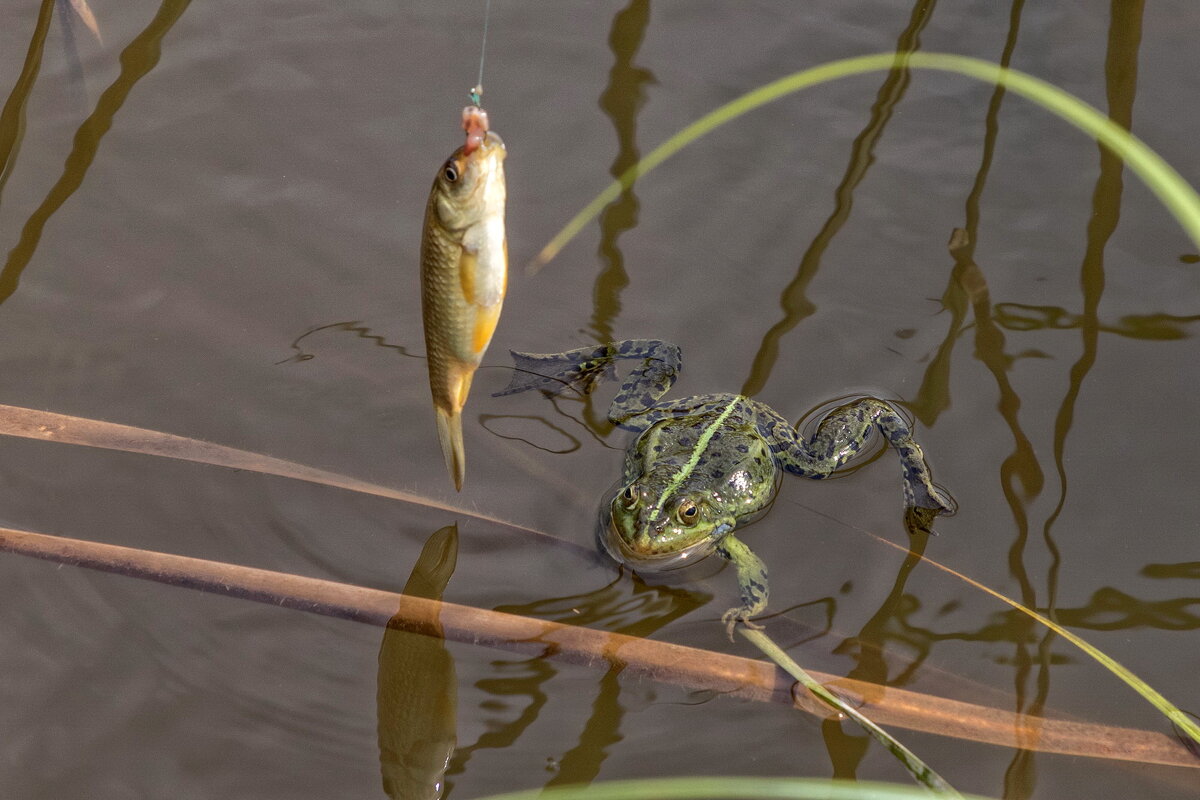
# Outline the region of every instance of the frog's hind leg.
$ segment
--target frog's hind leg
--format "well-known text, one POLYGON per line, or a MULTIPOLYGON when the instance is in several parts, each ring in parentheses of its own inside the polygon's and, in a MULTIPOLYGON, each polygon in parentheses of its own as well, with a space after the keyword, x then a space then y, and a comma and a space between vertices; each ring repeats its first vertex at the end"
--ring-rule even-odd
POLYGON ((899 455, 904 475, 904 498, 907 509, 926 509, 928 517, 952 513, 957 509, 952 497, 933 483, 931 472, 920 447, 913 439, 911 427, 902 415, 889 403, 875 398, 865 398, 832 410, 820 424, 817 431, 809 442, 796 441, 794 447, 781 454, 784 467, 792 472, 814 478, 826 477, 853 459, 868 440, 871 428, 875 427, 881 432, 899 455))

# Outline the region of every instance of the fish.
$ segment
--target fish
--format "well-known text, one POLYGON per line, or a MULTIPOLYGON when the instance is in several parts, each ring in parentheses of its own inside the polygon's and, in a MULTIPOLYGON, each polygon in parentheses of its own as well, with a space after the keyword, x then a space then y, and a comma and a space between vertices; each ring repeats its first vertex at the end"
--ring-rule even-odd
POLYGON ((507 152, 500 136, 489 129, 487 113, 476 104, 464 108, 462 117, 466 140, 440 167, 431 188, 425 214, 421 247, 421 283, 423 320, 430 384, 439 440, 448 471, 458 492, 466 478, 461 416, 473 378, 497 327, 507 286, 507 248, 505 222, 506 186, 503 163, 507 152))

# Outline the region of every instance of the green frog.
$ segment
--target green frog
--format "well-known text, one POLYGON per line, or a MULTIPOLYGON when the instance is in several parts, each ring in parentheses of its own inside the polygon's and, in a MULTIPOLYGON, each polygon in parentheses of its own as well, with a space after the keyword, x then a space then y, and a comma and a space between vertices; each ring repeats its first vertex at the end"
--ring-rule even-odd
POLYGON ((811 438, 805 440, 789 422, 765 404, 740 394, 706 394, 659 402, 673 384, 682 366, 679 347, 660 340, 632 339, 554 354, 512 353, 517 371, 502 395, 537 389, 554 395, 570 389, 589 394, 600 379, 615 377, 615 362, 626 358, 639 362, 613 400, 607 415, 614 424, 640 434, 627 450, 622 479, 611 500, 602 507, 601 542, 612 557, 638 571, 660 571, 690 564, 715 552, 735 566, 741 602, 721 616, 730 636, 738 621, 755 628, 762 627, 750 619, 766 609, 768 598, 767 568, 733 532, 763 515, 774 501, 784 471, 814 479, 826 478, 844 466, 870 441, 872 429, 878 430, 898 453, 903 471, 904 502, 910 524, 925 530, 935 516, 955 512, 954 499, 932 482, 931 472, 905 418, 889 402, 866 396, 827 412, 811 438))

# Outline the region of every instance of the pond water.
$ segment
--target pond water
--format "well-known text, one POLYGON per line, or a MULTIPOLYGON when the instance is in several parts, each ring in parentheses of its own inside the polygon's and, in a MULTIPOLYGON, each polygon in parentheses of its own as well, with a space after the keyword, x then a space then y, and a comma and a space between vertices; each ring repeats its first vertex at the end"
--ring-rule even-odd
MULTIPOLYGON (((586 403, 531 394, 491 398, 509 379, 507 349, 550 352, 617 338, 656 337, 680 344, 686 367, 673 393, 749 392, 793 420, 834 398, 864 391, 905 401, 936 474, 961 505, 922 545, 926 555, 1053 616, 1194 712, 1200 653, 1200 454, 1192 428, 1200 373, 1200 257, 1178 225, 1134 175, 1080 133, 1022 98, 958 76, 922 71, 853 77, 793 95, 716 130, 644 177, 534 276, 523 266, 618 173, 697 117, 761 84, 827 60, 900 48, 1001 60, 1074 93, 1131 128, 1195 184, 1200 178, 1190 109, 1200 108, 1194 3, 674 2, 492 3, 484 104, 508 146, 510 296, 466 411, 467 485, 455 494, 438 450, 424 364, 417 263, 423 208, 433 173, 461 138, 457 119, 477 70, 484 3, 91 1, 101 41, 62 3, 3 2, 0 79, 8 98, 0 124, 0 403, 143 427, 260 452, 395 487, 518 526, 286 479, 129 453, 4 437, 0 454, 0 525, 401 591, 429 535, 458 522, 457 566, 443 598, 756 657, 715 622, 736 595, 733 571, 713 565, 693 580, 643 583, 593 552, 598 500, 617 477, 628 434, 600 425, 612 388, 586 403), (969 248, 947 249, 955 228, 969 232, 969 248)), ((392 724, 378 682, 394 646, 374 627, 4 554, 0 559, 0 784, 7 798, 385 797, 378 730, 392 724)), ((1161 715, 1074 647, 961 581, 876 542, 867 532, 907 547, 892 454, 824 484, 787 478, 772 513, 745 536, 772 569, 771 631, 804 666, 970 702, 1171 734, 1161 715)), ((764 774, 908 781, 894 759, 855 729, 775 705, 713 696, 456 643, 413 662, 452 666, 458 710, 429 743, 456 741, 445 797, 600 779, 667 775, 764 774)), ((1194 798, 1200 771, 1011 749, 900 729, 894 732, 960 790, 1007 798, 1194 798)))

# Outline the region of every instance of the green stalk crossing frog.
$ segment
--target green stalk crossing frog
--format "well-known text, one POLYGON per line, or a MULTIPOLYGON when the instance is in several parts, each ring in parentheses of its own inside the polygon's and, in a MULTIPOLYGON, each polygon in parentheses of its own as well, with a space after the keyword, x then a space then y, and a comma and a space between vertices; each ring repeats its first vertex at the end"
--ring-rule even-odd
POLYGON ((638 571, 657 571, 683 566, 715 552, 735 565, 741 602, 721 617, 730 635, 738 622, 760 628, 751 618, 766 609, 768 597, 767 569, 761 560, 733 532, 764 514, 774 500, 783 471, 814 479, 826 478, 849 462, 868 441, 873 427, 882 433, 898 454, 903 471, 904 502, 910 516, 923 528, 937 515, 954 513, 954 499, 933 483, 930 470, 905 418, 888 402, 867 396, 829 411, 807 442, 779 413, 752 398, 733 394, 706 394, 659 402, 671 387, 681 367, 680 349, 672 343, 649 339, 621 341, 554 354, 512 353, 517 370, 509 386, 497 396, 537 389, 554 395, 570 388, 588 394, 600 379, 614 377, 617 359, 640 360, 615 397, 607 414, 611 422, 640 434, 627 450, 621 485, 602 512, 602 543, 612 557, 638 571))

